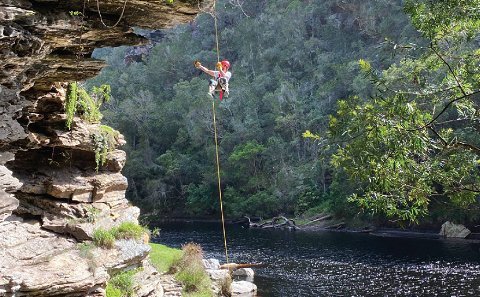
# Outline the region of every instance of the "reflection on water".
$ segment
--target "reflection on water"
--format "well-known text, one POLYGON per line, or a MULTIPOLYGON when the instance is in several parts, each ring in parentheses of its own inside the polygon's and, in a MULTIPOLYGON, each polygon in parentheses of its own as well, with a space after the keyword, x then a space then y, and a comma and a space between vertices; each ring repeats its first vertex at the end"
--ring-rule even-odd
MULTIPOLYGON (((476 243, 453 241, 397 238, 382 238, 362 234, 325 232, 317 233, 292 232, 275 230, 253 230, 227 226, 227 232, 230 261, 238 263, 267 263, 268 267, 255 269, 255 280, 261 297, 278 296, 461 296, 480 296, 480 245, 476 243)), ((153 241, 175 247, 188 242, 195 242, 201 244, 207 257, 213 257, 224 261, 222 233, 220 224, 194 223, 175 223, 160 226, 160 236, 153 241)))

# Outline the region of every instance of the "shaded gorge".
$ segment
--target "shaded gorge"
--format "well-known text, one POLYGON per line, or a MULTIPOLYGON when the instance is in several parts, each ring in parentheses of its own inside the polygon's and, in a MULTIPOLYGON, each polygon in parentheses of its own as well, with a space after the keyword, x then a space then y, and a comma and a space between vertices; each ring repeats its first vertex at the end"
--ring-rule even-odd
MULTIPOLYGON (((268 267, 255 269, 255 280, 261 297, 278 296, 460 296, 480 295, 480 244, 464 241, 454 241, 400 238, 386 238, 354 233, 321 232, 315 233, 244 229, 239 227, 227 226, 230 261, 238 263, 267 263, 268 267)), ((188 242, 195 242, 202 245, 206 257, 213 257, 225 261, 221 228, 221 224, 201 223, 193 223, 160 224, 160 236, 152 241, 176 247, 188 242)))

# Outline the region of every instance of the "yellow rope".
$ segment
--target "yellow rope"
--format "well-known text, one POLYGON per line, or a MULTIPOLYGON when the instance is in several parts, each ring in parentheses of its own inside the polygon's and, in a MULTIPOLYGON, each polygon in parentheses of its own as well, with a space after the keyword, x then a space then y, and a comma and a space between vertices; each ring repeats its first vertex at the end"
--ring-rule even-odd
POLYGON ((217 174, 217 176, 219 196, 221 215, 223 234, 225 253, 226 259, 226 263, 229 263, 228 252, 227 243, 226 232, 224 216, 223 206, 222 195, 221 183, 220 168, 219 156, 218 143, 217 128, 216 123, 215 102, 216 101, 212 100, 213 121, 214 125, 215 145, 216 156, 217 174))
MULTIPOLYGON (((226 260, 227 265, 229 262, 226 232, 224 216, 222 196, 221 182, 220 169, 220 164, 219 157, 217 129, 216 120, 215 104, 215 100, 212 100, 212 108, 214 129, 215 145, 216 158, 217 176, 219 196, 221 215, 223 235, 225 254, 226 260)), ((220 60, 220 56, 218 36, 218 32, 216 12, 215 8, 216 6, 216 0, 214 0, 213 8, 214 14, 213 14, 215 26, 216 45, 217 57, 217 62, 221 61, 220 60)))
POLYGON ((215 28, 216 44, 217 58, 217 62, 221 61, 220 60, 219 42, 218 33, 217 17, 216 14, 216 0, 214 0, 213 9, 214 24, 215 28))

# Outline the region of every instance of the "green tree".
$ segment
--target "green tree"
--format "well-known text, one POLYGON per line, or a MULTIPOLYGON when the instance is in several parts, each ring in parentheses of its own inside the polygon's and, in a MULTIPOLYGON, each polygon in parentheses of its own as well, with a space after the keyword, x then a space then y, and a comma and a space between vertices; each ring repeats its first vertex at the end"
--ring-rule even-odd
POLYGON ((339 102, 336 114, 330 121, 330 136, 345 143, 334 155, 332 162, 338 168, 343 168, 357 186, 357 193, 349 197, 362 207, 375 212, 382 212, 391 217, 407 221, 415 221, 427 214, 433 202, 449 203, 465 207, 474 204, 478 205, 477 198, 480 192, 480 176, 478 168, 480 152, 478 137, 479 106, 476 99, 480 91, 480 57, 474 37, 478 36, 480 25, 479 1, 406 1, 406 11, 410 14, 413 23, 428 41, 425 47, 410 44, 406 45, 396 44, 395 47, 405 52, 404 59, 382 72, 376 72, 368 62, 361 60, 359 65, 375 85, 377 92, 373 98, 364 100, 354 97, 339 102))

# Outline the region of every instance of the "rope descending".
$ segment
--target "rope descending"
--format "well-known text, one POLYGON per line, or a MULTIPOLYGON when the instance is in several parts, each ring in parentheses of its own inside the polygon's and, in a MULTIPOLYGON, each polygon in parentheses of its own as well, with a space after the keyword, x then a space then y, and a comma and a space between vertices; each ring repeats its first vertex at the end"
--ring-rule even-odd
MULTIPOLYGON (((214 129, 215 147, 216 156, 217 178, 218 184, 219 198, 221 214, 222 226, 224 245, 226 260, 227 265, 229 262, 226 232, 224 216, 222 196, 221 181, 219 156, 218 143, 217 128, 216 121, 215 104, 215 100, 212 100, 212 108, 214 129)), ((219 40, 218 35, 218 29, 216 11, 216 0, 214 0, 213 8, 214 14, 213 12, 214 21, 216 42, 217 62, 221 61, 220 60, 219 40)))

